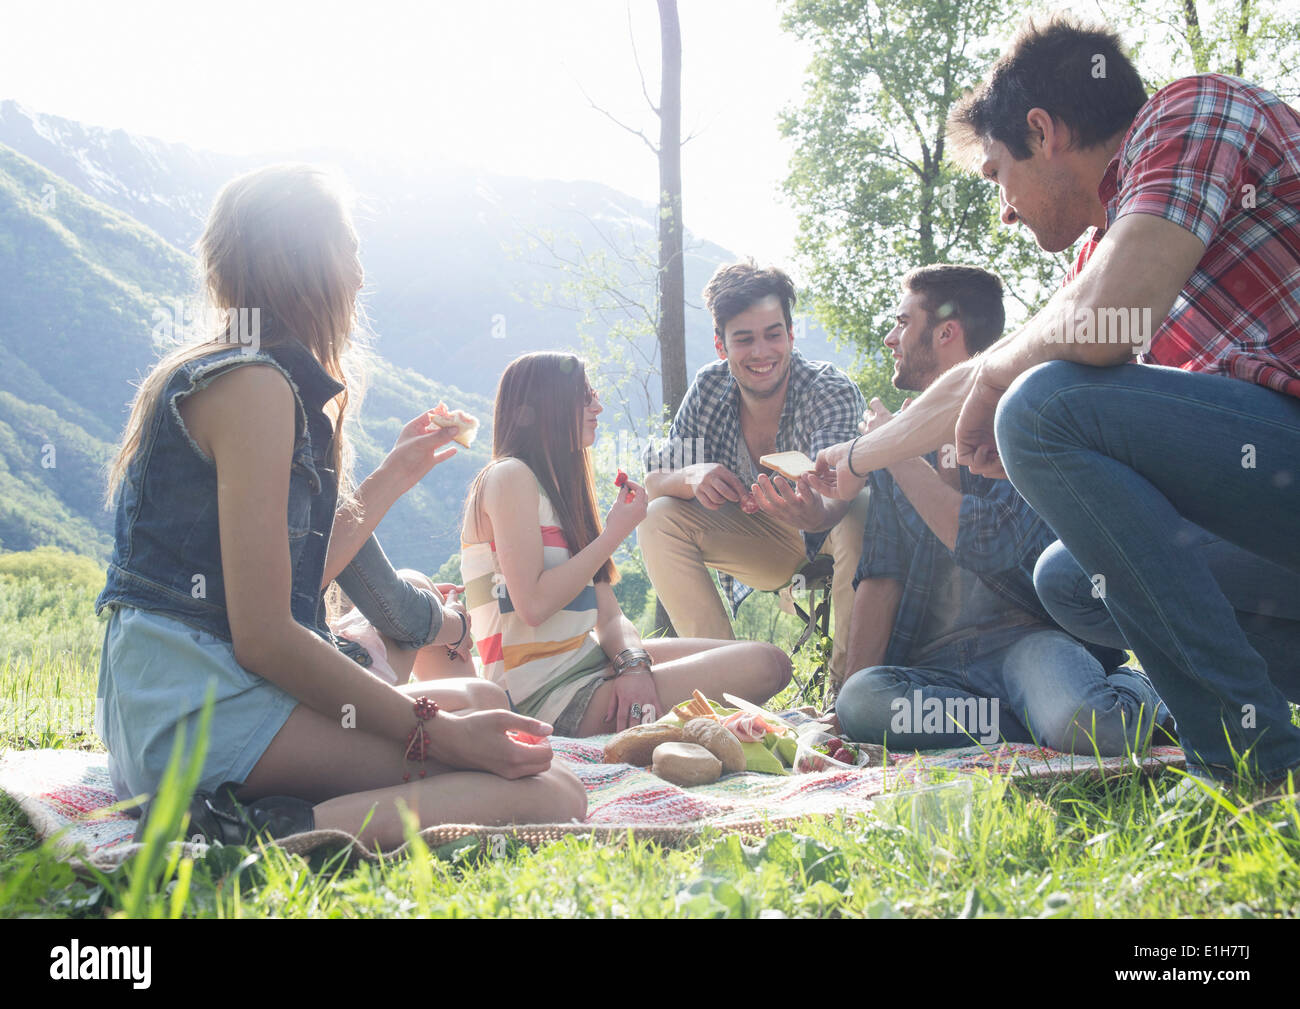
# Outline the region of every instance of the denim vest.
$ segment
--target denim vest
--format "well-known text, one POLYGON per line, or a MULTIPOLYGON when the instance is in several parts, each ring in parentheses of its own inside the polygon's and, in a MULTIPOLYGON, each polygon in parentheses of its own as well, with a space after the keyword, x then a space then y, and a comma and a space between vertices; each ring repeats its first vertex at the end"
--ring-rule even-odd
POLYGON ((297 415, 288 494, 287 522, 292 580, 290 608, 293 619, 332 642, 326 623, 321 581, 338 498, 338 478, 329 465, 333 428, 322 407, 345 387, 333 379, 306 348, 290 337, 266 347, 267 324, 263 316, 263 344, 257 352, 238 345, 183 364, 170 376, 116 498, 115 545, 104 589, 96 601, 97 614, 108 606, 123 605, 163 614, 228 641, 232 639, 227 614, 219 535, 216 466, 190 437, 181 420, 179 403, 233 368, 255 363, 274 366, 289 380, 295 396, 297 415))

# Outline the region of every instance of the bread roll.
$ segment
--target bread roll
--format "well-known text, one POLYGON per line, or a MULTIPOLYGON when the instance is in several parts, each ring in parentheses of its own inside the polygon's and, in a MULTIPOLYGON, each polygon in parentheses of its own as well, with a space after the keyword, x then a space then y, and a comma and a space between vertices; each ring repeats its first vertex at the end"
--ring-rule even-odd
POLYGON ((650 766, 655 748, 661 744, 671 742, 681 742, 685 738, 683 728, 675 723, 651 723, 634 725, 612 737, 606 744, 604 750, 604 763, 625 763, 641 767, 650 766))
POLYGON ((760 465, 771 469, 795 483, 800 475, 815 471, 815 465, 812 460, 802 452, 790 451, 764 455, 759 460, 760 465))
POLYGON ((452 440, 467 448, 471 447, 477 433, 479 423, 477 419, 461 410, 449 410, 445 403, 439 403, 437 407, 428 412, 429 421, 439 427, 445 428, 454 426, 458 428, 457 434, 452 440))
POLYGON ((665 780, 683 787, 691 787, 717 781, 722 774, 722 764, 713 754, 700 745, 684 742, 661 743, 653 752, 653 772, 665 780))
POLYGON ((724 774, 736 773, 745 770, 747 762, 744 751, 737 737, 717 721, 706 718, 698 718, 687 722, 684 728, 685 741, 703 746, 721 762, 724 774))

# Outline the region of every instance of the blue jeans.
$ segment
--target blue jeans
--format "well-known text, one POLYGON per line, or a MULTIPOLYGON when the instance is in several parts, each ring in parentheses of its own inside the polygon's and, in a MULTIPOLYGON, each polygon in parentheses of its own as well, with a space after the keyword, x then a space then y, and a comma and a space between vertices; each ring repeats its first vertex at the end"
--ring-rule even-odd
POLYGON ((433 641, 441 630, 443 612, 440 603, 427 591, 412 585, 399 576, 379 544, 375 535, 371 534, 351 561, 337 577, 337 582, 350 599, 377 630, 405 648, 419 648, 433 641))
MULTIPOLYGON (((1202 552, 1219 587, 1235 610, 1237 620, 1252 648, 1264 658, 1270 678, 1288 698, 1300 696, 1300 575, 1226 542, 1188 523, 1178 539, 1188 549, 1202 552)), ((1128 649, 1128 645, 1101 598, 1094 593, 1094 584, 1059 540, 1041 554, 1034 573, 1035 589, 1054 620, 1077 638, 1111 647, 1128 649)))
POLYGON ((996 435, 1002 462, 1018 492, 1043 516, 1101 598, 1119 634, 1133 650, 1175 718, 1191 772, 1226 779, 1235 773, 1234 754, 1245 755, 1251 772, 1268 780, 1300 765, 1300 730, 1291 725, 1288 697, 1300 697, 1295 676, 1271 678, 1268 662, 1252 644, 1212 567, 1213 552, 1189 538, 1188 523, 1294 573, 1300 567, 1300 400, 1237 379, 1146 365, 1097 368, 1055 360, 1032 369, 1016 379, 997 408, 996 435))
POLYGON ((1122 667, 1107 676, 1100 662, 1067 634, 1037 625, 1006 628, 992 633, 972 635, 930 656, 921 667, 879 666, 863 669, 849 678, 836 699, 836 712, 845 736, 859 742, 883 743, 896 750, 918 750, 1007 742, 1033 742, 1069 753, 1115 755, 1138 749, 1165 712, 1151 684, 1142 673, 1122 667))

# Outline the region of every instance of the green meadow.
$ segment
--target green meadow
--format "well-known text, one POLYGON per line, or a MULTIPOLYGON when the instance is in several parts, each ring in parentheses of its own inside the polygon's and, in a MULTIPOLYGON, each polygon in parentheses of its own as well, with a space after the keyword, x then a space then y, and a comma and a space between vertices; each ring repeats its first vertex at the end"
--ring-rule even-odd
MULTIPOLYGON (((492 857, 471 841, 432 850, 416 842, 409 856, 368 863, 327 852, 304 858, 273 848, 212 848, 203 859, 182 858, 166 843, 180 832, 187 783, 180 768, 160 796, 159 827, 146 850, 112 873, 77 872, 38 839, 14 801, 0 796, 0 917, 877 917, 1290 917, 1300 908, 1300 815, 1293 801, 1261 801, 1233 793, 1212 794, 1195 786, 1172 802, 1162 797, 1186 777, 1178 773, 1031 783, 974 775, 952 776, 946 788, 892 794, 868 818, 811 820, 751 844, 715 833, 677 850, 636 841, 602 845, 579 837, 492 857)), ((96 562, 55 551, 0 555, 0 747, 104 749, 92 728, 99 645, 104 627, 92 612, 103 571, 96 562)), ((750 605, 749 629, 786 641, 798 627, 767 596, 750 605)), ((803 652, 795 663, 806 674, 814 658, 803 652)))

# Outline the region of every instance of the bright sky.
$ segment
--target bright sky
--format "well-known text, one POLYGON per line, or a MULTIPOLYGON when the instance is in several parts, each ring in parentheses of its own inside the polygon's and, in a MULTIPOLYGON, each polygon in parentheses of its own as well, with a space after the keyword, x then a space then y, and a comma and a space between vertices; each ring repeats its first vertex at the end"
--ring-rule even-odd
MULTIPOLYGON (((659 30, 655 0, 468 0, 400 3, 395 0, 224 0, 199 4, 164 0, 116 0, 112 3, 47 0, 7 5, 0 34, 0 95, 39 111, 221 152, 282 154, 319 147, 362 149, 418 164, 452 161, 501 174, 594 179, 650 202, 657 198, 657 164, 643 142, 591 108, 585 96, 657 140, 657 120, 645 104, 633 56, 628 17, 652 97, 658 98, 659 30)), ((778 189, 788 164, 788 146, 777 136, 777 111, 798 99, 807 57, 795 39, 781 32, 776 0, 679 0, 683 49, 683 133, 699 133, 682 151, 686 227, 741 254, 788 265, 796 224, 778 189)))

